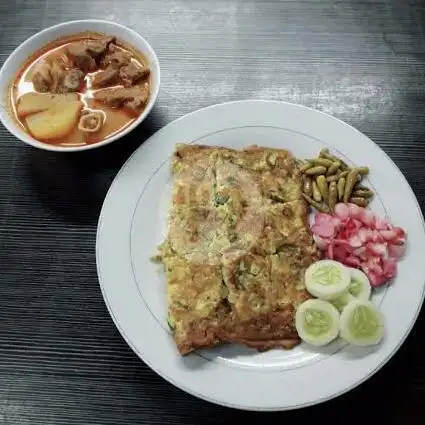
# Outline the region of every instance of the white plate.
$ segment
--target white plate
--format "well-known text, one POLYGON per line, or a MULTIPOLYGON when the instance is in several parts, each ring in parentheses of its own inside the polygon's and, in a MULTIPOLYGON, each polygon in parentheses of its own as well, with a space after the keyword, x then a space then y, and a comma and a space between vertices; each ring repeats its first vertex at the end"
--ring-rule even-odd
POLYGON ((368 138, 348 125, 332 117, 305 107, 281 102, 245 101, 217 105, 194 112, 168 125, 145 142, 131 157, 119 172, 106 197, 99 220, 96 249, 99 280, 106 304, 115 323, 125 340, 143 361, 164 378, 187 392, 209 401, 233 407, 254 410, 282 410, 312 405, 340 395, 366 380, 386 363, 402 344, 415 322, 424 298, 425 262, 425 236, 423 218, 413 192, 399 170, 383 151, 368 138), (400 262, 398 276, 390 287, 375 295, 375 302, 379 303, 386 320, 387 333, 383 342, 376 348, 356 350, 337 341, 323 349, 312 349, 303 344, 290 351, 278 350, 260 353, 235 345, 229 345, 199 352, 183 358, 179 356, 168 330, 166 319, 166 283, 161 268, 151 262, 150 257, 156 253, 156 246, 164 240, 171 183, 169 159, 176 143, 182 142, 243 148, 253 143, 266 146, 290 149, 297 157, 310 157, 324 147, 329 147, 353 164, 368 164, 372 171, 369 183, 378 194, 371 207, 380 214, 387 214, 393 222, 405 229, 408 235, 408 246, 404 260, 400 262))

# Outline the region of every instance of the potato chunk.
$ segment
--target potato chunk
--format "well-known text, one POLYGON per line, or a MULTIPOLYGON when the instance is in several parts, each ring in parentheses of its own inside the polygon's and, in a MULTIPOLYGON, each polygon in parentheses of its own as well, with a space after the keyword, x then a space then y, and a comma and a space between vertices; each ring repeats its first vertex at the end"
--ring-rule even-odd
POLYGON ((50 109, 28 116, 26 119, 27 126, 29 131, 36 139, 43 140, 59 139, 59 138, 64 137, 71 132, 71 131, 76 125, 79 118, 82 107, 80 100, 66 103, 60 102, 54 105, 50 109))
POLYGON ((19 118, 23 118, 29 115, 47 110, 48 109, 59 103, 74 102, 79 100, 77 93, 62 94, 40 93, 33 92, 29 92, 21 96, 18 101, 17 108, 17 114, 19 118))

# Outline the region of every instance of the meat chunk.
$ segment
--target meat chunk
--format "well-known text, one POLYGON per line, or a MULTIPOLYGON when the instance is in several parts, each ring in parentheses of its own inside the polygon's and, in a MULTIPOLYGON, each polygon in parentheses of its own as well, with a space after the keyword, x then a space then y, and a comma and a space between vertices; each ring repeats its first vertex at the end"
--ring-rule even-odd
POLYGON ((57 61, 54 61, 51 68, 52 83, 49 91, 55 93, 59 93, 60 89, 61 83, 64 77, 65 71, 60 65, 57 61))
POLYGON ((88 52, 86 43, 80 42, 82 43, 76 43, 68 46, 68 54, 72 59, 76 67, 80 69, 84 72, 92 72, 96 70, 96 62, 92 55, 88 52))
POLYGON ((76 92, 81 85, 84 78, 84 73, 80 70, 75 68, 71 69, 64 69, 62 60, 55 60, 52 65, 48 64, 47 62, 43 62, 36 66, 32 80, 35 89, 40 92, 61 93, 65 93, 76 92))
POLYGON ((120 79, 125 87, 129 87, 141 79, 146 77, 150 74, 150 69, 144 66, 140 66, 136 61, 132 61, 127 65, 122 67, 119 72, 120 79))
POLYGON ((108 86, 117 82, 119 73, 119 69, 113 67, 113 66, 109 65, 106 69, 95 74, 94 77, 92 81, 92 87, 95 88, 99 88, 108 86))
POLYGON ((109 44, 108 49, 104 57, 102 58, 101 63, 102 68, 106 69, 109 66, 111 66, 118 69, 130 63, 132 56, 129 52, 123 50, 114 44, 109 44))
POLYGON ((32 79, 33 84, 36 91, 41 92, 48 92, 52 84, 51 67, 47 62, 43 61, 34 67, 32 79))
POLYGON ((71 58, 76 66, 85 72, 92 72, 96 70, 97 66, 96 59, 100 57, 107 50, 109 45, 116 39, 112 37, 95 40, 91 40, 87 42, 81 41, 83 42, 73 43, 68 46, 68 53, 71 58))
POLYGON ((62 53, 64 54, 61 54, 54 59, 54 61, 58 63, 59 66, 63 69, 69 69, 73 68, 73 63, 66 53, 62 53))
POLYGON ((80 88, 83 82, 84 78, 84 73, 79 69, 76 68, 65 71, 64 74, 61 86, 61 93, 75 92, 80 88))
POLYGON ((147 102, 149 95, 149 88, 147 84, 130 87, 131 88, 119 87, 100 90, 94 93, 94 98, 99 101, 111 107, 119 107, 124 106, 136 112, 139 112, 147 102))
POLYGON ((84 77, 84 73, 80 69, 76 68, 70 69, 64 69, 63 64, 60 60, 55 60, 50 68, 51 82, 48 91, 52 93, 65 93, 76 92, 82 84, 84 77))
POLYGON ((94 58, 96 58, 103 54, 107 49, 109 45, 115 41, 115 37, 109 37, 102 39, 89 41, 86 45, 86 51, 94 58))
POLYGON ((124 106, 136 112, 138 112, 144 107, 148 100, 149 94, 149 90, 147 86, 143 89, 144 86, 136 86, 127 90, 130 90, 134 88, 140 87, 142 88, 136 96, 131 100, 130 100, 124 104, 124 106))

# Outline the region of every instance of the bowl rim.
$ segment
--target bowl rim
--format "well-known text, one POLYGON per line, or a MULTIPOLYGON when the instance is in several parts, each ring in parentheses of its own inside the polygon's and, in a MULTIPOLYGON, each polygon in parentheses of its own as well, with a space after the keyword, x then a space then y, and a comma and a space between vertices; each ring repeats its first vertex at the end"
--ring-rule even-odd
MULTIPOLYGON (((16 55, 23 49, 29 45, 41 36, 49 33, 56 29, 61 28, 72 27, 78 24, 103 24, 112 27, 119 28, 123 31, 131 34, 137 39, 139 39, 149 53, 152 64, 155 66, 156 83, 151 89, 150 98, 146 107, 137 119, 127 127, 115 134, 99 142, 86 145, 68 147, 44 143, 35 139, 28 134, 27 138, 22 137, 16 130, 16 125, 10 123, 15 119, 12 116, 9 123, 0 113, 0 120, 6 129, 17 138, 23 142, 34 147, 49 151, 62 152, 73 152, 89 150, 110 144, 126 135, 136 128, 140 123, 144 121, 152 109, 155 103, 159 93, 161 80, 160 64, 157 56, 154 50, 148 41, 136 31, 122 24, 108 20, 96 19, 83 19, 77 20, 66 21, 46 28, 30 36, 17 46, 8 57, 0 69, 0 76, 15 60, 16 55)), ((4 113, 10 115, 10 110, 4 113)), ((58 36, 49 41, 54 41, 58 36)), ((83 30, 75 32, 85 32, 83 30)))

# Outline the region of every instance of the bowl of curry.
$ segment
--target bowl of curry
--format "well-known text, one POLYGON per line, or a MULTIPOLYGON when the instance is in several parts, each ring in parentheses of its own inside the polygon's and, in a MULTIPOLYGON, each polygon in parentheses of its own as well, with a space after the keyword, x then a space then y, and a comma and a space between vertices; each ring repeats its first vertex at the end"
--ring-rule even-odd
POLYGON ((136 32, 117 23, 98 20, 81 20, 60 24, 46 29, 34 35, 22 43, 8 58, 0 71, 0 119, 5 127, 20 140, 37 148, 54 151, 80 151, 99 147, 110 143, 129 133, 146 118, 156 101, 160 84, 160 68, 156 54, 147 41, 136 32))

